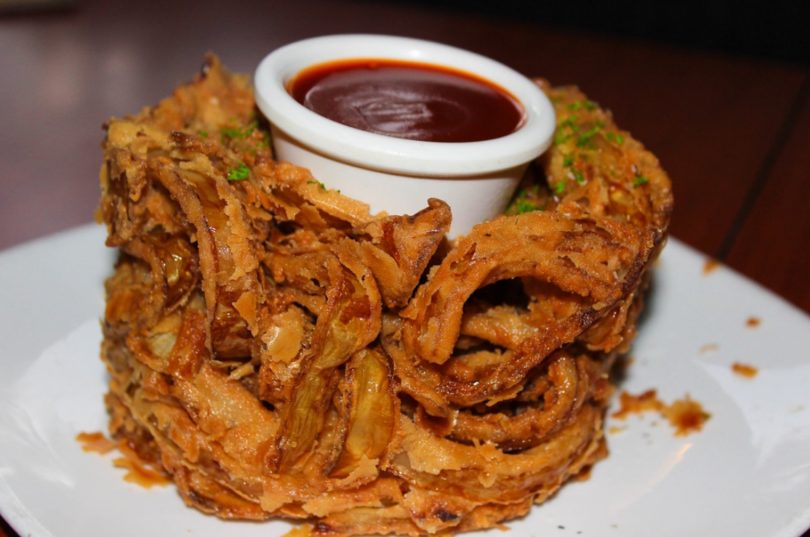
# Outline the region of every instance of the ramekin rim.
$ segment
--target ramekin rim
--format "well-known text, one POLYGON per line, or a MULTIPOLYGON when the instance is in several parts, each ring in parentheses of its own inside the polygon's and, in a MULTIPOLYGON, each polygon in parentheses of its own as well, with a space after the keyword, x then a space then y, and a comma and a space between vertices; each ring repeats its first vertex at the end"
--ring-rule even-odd
POLYGON ((516 71, 496 61, 473 52, 440 43, 405 37, 371 34, 338 34, 311 38, 287 44, 268 54, 257 67, 254 80, 257 105, 272 124, 327 156, 367 168, 411 175, 456 176, 488 173, 520 165, 539 156, 550 145, 556 123, 553 106, 536 84, 516 71), (502 137, 483 141, 451 143, 408 140, 368 132, 346 126, 323 117, 301 105, 287 91, 285 85, 288 79, 301 70, 312 65, 350 58, 388 58, 409 60, 445 66, 470 72, 498 84, 517 98, 525 110, 525 122, 514 132, 502 137))

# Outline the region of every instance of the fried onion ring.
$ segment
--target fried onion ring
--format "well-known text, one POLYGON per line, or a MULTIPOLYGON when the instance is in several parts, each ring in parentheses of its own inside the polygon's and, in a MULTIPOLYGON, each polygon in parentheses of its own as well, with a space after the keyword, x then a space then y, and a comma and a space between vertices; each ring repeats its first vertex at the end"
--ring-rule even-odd
POLYGON ((111 374, 106 402, 111 433, 172 478, 187 505, 222 518, 257 520, 279 517, 313 522, 312 533, 327 536, 377 534, 430 535, 489 528, 523 515, 606 454, 602 423, 612 387, 608 376, 612 363, 632 343, 652 265, 665 241, 672 205, 671 184, 655 158, 578 89, 537 82, 554 103, 558 122, 555 143, 538 163, 540 173, 528 176, 505 214, 480 224, 451 244, 445 237, 453 217, 447 203, 433 198, 415 215, 372 215, 365 204, 322 186, 307 170, 272 159, 267 125, 257 113, 247 78, 225 72, 216 57, 209 55, 199 76, 153 108, 106 124, 100 217, 108 229, 107 244, 121 253, 108 282, 101 354, 111 374))

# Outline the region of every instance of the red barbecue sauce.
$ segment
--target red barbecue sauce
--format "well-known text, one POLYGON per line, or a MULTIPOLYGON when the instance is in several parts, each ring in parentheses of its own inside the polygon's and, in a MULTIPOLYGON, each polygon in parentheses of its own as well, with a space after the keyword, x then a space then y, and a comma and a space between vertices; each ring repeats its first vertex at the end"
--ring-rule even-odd
POLYGON ((351 127, 378 134, 414 140, 438 142, 468 142, 494 139, 510 134, 520 127, 524 118, 523 108, 515 98, 494 83, 468 73, 445 67, 413 62, 384 59, 350 59, 315 65, 301 71, 286 86, 294 99, 319 115, 351 127))

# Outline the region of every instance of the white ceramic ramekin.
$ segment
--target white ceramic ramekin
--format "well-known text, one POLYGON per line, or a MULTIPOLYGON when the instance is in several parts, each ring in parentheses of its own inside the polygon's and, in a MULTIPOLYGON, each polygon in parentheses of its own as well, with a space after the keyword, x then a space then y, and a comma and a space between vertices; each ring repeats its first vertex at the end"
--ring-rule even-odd
POLYGON ((528 164, 549 146, 555 126, 554 110, 548 99, 531 80, 504 65, 474 53, 434 42, 392 36, 353 34, 317 37, 289 44, 270 53, 259 65, 255 74, 256 102, 271 124, 276 157, 308 168, 316 178, 328 187, 369 204, 372 212, 385 211, 391 214, 411 214, 425 207, 429 197, 441 198, 450 205, 453 215, 450 238, 464 234, 475 224, 499 214, 504 209, 528 164), (372 58, 402 60, 438 65, 472 73, 502 87, 518 100, 524 109, 525 121, 515 132, 502 137, 484 141, 456 143, 415 141, 366 132, 327 119, 301 105, 287 91, 285 84, 303 69, 314 65, 353 58, 362 59, 372 58))

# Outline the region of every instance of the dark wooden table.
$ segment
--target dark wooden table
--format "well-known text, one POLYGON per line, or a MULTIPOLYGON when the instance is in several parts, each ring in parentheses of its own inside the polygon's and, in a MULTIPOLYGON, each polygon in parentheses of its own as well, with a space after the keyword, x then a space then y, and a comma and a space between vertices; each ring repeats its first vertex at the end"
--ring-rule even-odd
MULTIPOLYGON (((770 288, 805 311, 810 312, 810 78, 806 67, 551 28, 533 23, 405 4, 351 1, 275 2, 233 0, 223 4, 212 2, 143 3, 139 2, 81 2, 73 11, 0 18, 0 249, 90 221, 98 199, 101 124, 107 117, 133 112, 166 96, 176 84, 192 77, 204 52, 214 50, 232 70, 250 72, 267 52, 287 42, 320 34, 352 32, 390 33, 437 40, 489 55, 528 75, 540 75, 556 83, 575 83, 612 110, 619 124, 632 132, 658 155, 675 183, 676 209, 672 224, 673 235, 770 288)), ((0 537, 16 537, 15 532, 0 519, 0 537)))

